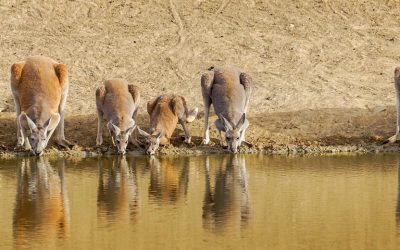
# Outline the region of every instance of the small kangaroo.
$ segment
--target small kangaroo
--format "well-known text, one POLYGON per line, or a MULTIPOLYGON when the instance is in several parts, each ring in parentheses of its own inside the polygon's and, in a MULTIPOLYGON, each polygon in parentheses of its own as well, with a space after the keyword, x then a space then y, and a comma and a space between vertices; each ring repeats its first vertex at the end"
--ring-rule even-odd
POLYGON ((41 56, 32 56, 21 62, 13 64, 11 68, 11 87, 16 109, 17 119, 17 148, 23 148, 26 150, 32 149, 33 153, 37 155, 41 155, 53 133, 56 129, 56 143, 61 146, 66 148, 73 145, 65 139, 64 130, 64 113, 68 92, 69 85, 67 67, 47 57, 41 56))
POLYGON ((209 131, 208 122, 210 106, 213 104, 215 112, 219 118, 215 121, 215 125, 219 131, 220 143, 223 147, 224 143, 221 131, 225 131, 225 138, 228 145, 228 149, 233 153, 237 153, 238 149, 242 142, 245 142, 245 132, 249 125, 246 115, 250 98, 252 86, 252 82, 248 74, 244 73, 240 70, 231 66, 225 67, 212 67, 208 69, 208 71, 201 76, 201 84, 203 100, 205 108, 205 115, 203 144, 209 144, 209 131))
POLYGON ((190 112, 187 107, 185 98, 184 97, 172 94, 165 94, 157 97, 147 103, 147 111, 150 117, 150 134, 138 128, 139 133, 146 138, 146 154, 153 154, 156 152, 160 145, 165 145, 170 143, 170 139, 175 129, 178 122, 182 125, 185 133, 185 143, 191 143, 191 137, 186 123, 192 122, 196 117, 198 112, 198 108, 194 108, 190 112))
POLYGON ((393 143, 399 140, 400 140, 400 67, 396 67, 394 73, 394 79, 396 95, 396 104, 397 118, 396 131, 395 135, 391 136, 391 137, 384 141, 384 143, 393 143))
POLYGON ((130 138, 131 143, 137 145, 136 138, 132 139, 130 136, 136 127, 136 119, 140 102, 140 94, 139 89, 136 85, 129 84, 126 80, 117 78, 104 81, 104 85, 96 89, 96 102, 98 118, 98 129, 96 141, 96 146, 100 146, 103 142, 102 133, 102 123, 103 119, 108 121, 107 126, 112 138, 113 145, 116 145, 119 154, 125 154, 128 143, 128 139, 130 138))

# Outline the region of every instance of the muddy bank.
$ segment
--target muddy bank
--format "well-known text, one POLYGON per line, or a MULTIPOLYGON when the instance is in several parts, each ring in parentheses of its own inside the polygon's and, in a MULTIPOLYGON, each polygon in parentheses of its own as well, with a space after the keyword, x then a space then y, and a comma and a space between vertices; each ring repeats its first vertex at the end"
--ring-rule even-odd
MULTIPOLYGON (((371 110, 367 109, 335 109, 305 110, 297 112, 266 113, 262 115, 248 117, 251 124, 247 133, 246 140, 251 143, 252 147, 241 146, 240 153, 293 154, 317 154, 351 152, 361 153, 374 152, 395 152, 400 151, 400 144, 382 145, 383 141, 394 133, 395 123, 395 107, 382 107, 371 110)), ((59 150, 51 143, 46 151, 46 155, 81 156, 87 156, 103 154, 110 154, 114 152, 108 132, 105 128, 103 132, 104 142, 102 148, 96 148, 95 143, 97 128, 97 117, 93 115, 67 116, 66 123, 66 137, 76 145, 71 150, 59 150)), ((211 142, 206 146, 201 145, 203 126, 203 114, 199 113, 199 118, 189 125, 192 136, 192 142, 189 146, 183 142, 183 131, 179 124, 174 134, 171 145, 161 148, 159 153, 165 155, 182 155, 205 154, 226 153, 227 151, 219 145, 216 129, 212 125, 210 130, 211 142)), ((12 157, 26 154, 26 152, 13 152, 16 141, 15 113, 0 113, 0 157, 12 157)), ((143 129, 147 130, 148 118, 145 114, 140 114, 138 121, 139 126, 143 129)), ((143 150, 130 145, 128 154, 143 154, 143 150)), ((210 124, 217 118, 213 114, 210 119, 210 124)))

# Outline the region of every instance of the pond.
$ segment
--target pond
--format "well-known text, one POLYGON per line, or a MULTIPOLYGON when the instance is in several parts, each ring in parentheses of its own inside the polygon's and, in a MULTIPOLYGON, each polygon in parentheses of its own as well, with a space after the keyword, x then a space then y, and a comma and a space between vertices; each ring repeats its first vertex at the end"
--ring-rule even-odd
POLYGON ((0 160, 0 248, 83 249, 291 249, 396 249, 400 242, 399 169, 400 155, 383 155, 341 156, 276 156, 254 155, 219 155, 169 158, 140 156, 136 157, 111 157, 72 159, 21 158, 14 160, 0 160))

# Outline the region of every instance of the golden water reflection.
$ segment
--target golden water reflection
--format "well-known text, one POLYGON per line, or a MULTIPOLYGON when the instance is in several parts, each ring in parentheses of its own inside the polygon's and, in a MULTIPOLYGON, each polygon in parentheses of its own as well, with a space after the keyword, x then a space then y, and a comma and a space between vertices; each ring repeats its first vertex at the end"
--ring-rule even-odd
POLYGON ((228 224, 230 228, 241 228, 246 225, 250 214, 250 206, 248 188, 248 175, 246 169, 245 157, 242 155, 227 155, 218 158, 210 159, 208 156, 205 160, 205 166, 204 170, 205 176, 205 187, 203 207, 203 223, 206 228, 213 229, 216 231, 224 229, 228 224), (212 164, 212 169, 209 165, 212 164))
POLYGON ((299 249, 398 249, 400 242, 400 155, 279 157, 231 155, 216 155, 192 157, 113 157, 50 160, 38 158, 23 158, 16 160, 0 160, 0 248, 81 249, 299 249))
POLYGON ((188 188, 189 180, 189 158, 160 158, 152 157, 148 159, 148 163, 150 168, 150 174, 149 195, 150 199, 160 203, 169 204, 175 204, 180 200, 184 200, 186 196, 188 188))
POLYGON ((104 215, 108 216, 112 220, 119 219, 128 221, 134 218, 137 210, 138 202, 138 192, 136 182, 136 177, 135 170, 132 166, 133 159, 127 159, 124 157, 109 157, 107 158, 103 158, 98 161, 99 175, 97 201, 98 213, 101 218, 104 215))
POLYGON ((53 168, 49 162, 40 158, 29 158, 27 159, 22 159, 18 161, 18 177, 13 220, 13 234, 16 245, 30 244, 35 241, 46 242, 47 245, 55 245, 58 239, 62 239, 68 236, 69 224, 69 204, 66 186, 64 178, 64 174, 65 160, 56 161, 53 168))

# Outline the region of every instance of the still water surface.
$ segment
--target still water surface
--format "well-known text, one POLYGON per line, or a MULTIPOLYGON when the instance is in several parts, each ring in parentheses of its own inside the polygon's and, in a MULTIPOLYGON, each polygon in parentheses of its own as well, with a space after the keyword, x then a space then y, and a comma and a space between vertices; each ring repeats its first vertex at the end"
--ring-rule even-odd
POLYGON ((0 248, 81 249, 307 249, 399 249, 400 237, 399 194, 398 182, 400 157, 396 155, 275 157, 270 156, 217 155, 211 156, 170 158, 128 157, 89 158, 76 160, 27 158, 0 161, 0 248))

